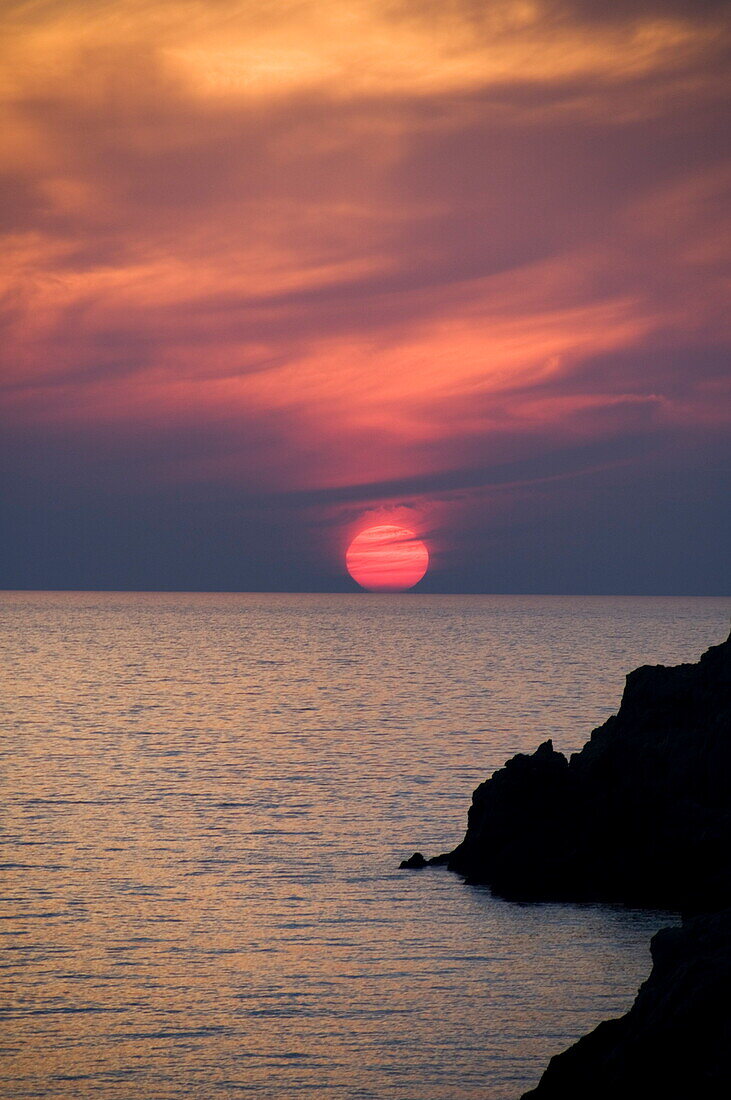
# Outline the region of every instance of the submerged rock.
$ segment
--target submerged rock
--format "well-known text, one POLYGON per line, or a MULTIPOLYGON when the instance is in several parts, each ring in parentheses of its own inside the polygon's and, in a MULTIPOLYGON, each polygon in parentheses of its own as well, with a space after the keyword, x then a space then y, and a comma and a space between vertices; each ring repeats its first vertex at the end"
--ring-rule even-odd
POLYGON ((718 1097, 731 1095, 731 1015, 728 992, 731 987, 731 909, 709 916, 698 916, 686 921, 682 927, 662 930, 653 939, 651 948, 654 965, 649 979, 642 986, 632 1009, 622 1018, 604 1022, 569 1049, 552 1059, 537 1087, 524 1095, 523 1100, 616 1100, 620 1096, 685 1100, 694 1097, 718 1097))
POLYGON ((414 852, 412 856, 402 861, 399 865, 400 869, 421 869, 428 866, 428 862, 421 852, 414 852))
POLYGON ((709 649, 696 664, 641 667, 628 675, 619 712, 593 732, 583 749, 568 760, 546 740, 532 755, 518 754, 474 792, 465 839, 448 857, 448 866, 474 883, 489 884, 497 894, 518 900, 601 900, 696 912, 731 904, 731 638, 709 649))
POLYGON ((447 864, 450 858, 450 853, 445 853, 426 859, 421 852, 414 852, 412 856, 402 861, 399 865, 399 869, 421 869, 427 866, 443 865, 447 864))

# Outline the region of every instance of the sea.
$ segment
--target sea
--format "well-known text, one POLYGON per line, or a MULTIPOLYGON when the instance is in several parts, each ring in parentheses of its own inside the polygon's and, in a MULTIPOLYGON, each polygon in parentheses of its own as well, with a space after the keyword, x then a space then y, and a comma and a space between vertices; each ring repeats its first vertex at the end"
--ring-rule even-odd
POLYGON ((463 836, 472 790, 515 752, 532 750, 548 737, 565 752, 574 752, 619 705, 626 672, 641 664, 691 661, 728 634, 730 601, 712 598, 381 595, 7 592, 0 594, 2 629, 2 1018, 0 1095, 11 1099, 199 1100, 514 1100, 537 1082, 548 1060, 602 1020, 626 1012, 650 968, 649 939, 674 915, 608 906, 508 903, 440 868, 401 872, 398 862, 418 848, 429 856, 452 848, 463 836))

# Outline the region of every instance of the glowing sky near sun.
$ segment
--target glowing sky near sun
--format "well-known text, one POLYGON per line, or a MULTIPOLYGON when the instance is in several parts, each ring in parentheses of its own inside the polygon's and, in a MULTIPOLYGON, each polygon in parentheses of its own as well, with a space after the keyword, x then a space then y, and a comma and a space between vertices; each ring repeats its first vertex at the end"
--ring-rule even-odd
MULTIPOLYGON (((399 509, 417 509, 440 551, 434 569, 467 560, 459 544, 491 545, 513 561, 532 521, 554 524, 606 491, 651 475, 684 493, 677 455, 701 468, 729 428, 727 274, 731 153, 727 116, 729 31, 726 5, 653 0, 607 4, 567 0, 280 2, 217 0, 8 0, 0 12, 3 187, 1 405, 5 472, 19 513, 52 516, 73 505, 90 537, 101 527, 116 555, 110 517, 128 515, 127 530, 167 524, 159 539, 184 552, 173 511, 195 512, 195 527, 218 531, 212 554, 232 554, 241 541, 262 568, 289 544, 280 532, 298 525, 317 569, 342 569, 341 533, 399 509), (277 524, 265 538, 262 508, 277 524)), ((49 560, 76 562, 84 540, 44 528, 49 560)), ((41 529, 28 529, 14 551, 20 572, 41 529)), ((130 536, 127 559, 150 559, 149 536, 130 536)))

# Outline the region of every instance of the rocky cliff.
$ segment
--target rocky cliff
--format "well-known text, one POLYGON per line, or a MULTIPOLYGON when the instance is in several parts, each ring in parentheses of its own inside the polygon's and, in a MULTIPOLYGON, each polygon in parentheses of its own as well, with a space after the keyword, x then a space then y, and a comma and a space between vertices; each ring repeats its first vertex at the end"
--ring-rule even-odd
POLYGON ((594 731, 582 750, 568 759, 546 740, 532 755, 518 754, 474 792, 465 839, 446 859, 449 868, 466 876, 468 881, 489 884, 499 895, 520 900, 602 900, 691 911, 716 909, 731 903, 731 638, 709 649, 697 663, 673 667, 643 666, 628 675, 619 712, 594 731))
POLYGON ((640 989, 633 1008, 623 1017, 605 1022, 566 1051, 552 1059, 537 1088, 524 1095, 523 1100, 615 1100, 623 1096, 662 1100, 684 1100, 731 1096, 731 1011, 728 1004, 731 985, 731 909, 717 914, 693 917, 680 928, 661 930, 652 940, 653 969, 649 978, 640 989))
POLYGON ((731 635, 725 643, 710 648, 696 664, 642 667, 629 674, 618 713, 593 732, 583 750, 568 759, 546 741, 531 755, 517 754, 474 792, 465 839, 452 853, 427 860, 417 852, 401 866, 417 868, 438 862, 512 900, 608 901, 680 910, 687 915, 682 927, 660 931, 652 941, 653 969, 628 1015, 604 1023, 550 1063, 539 1084, 524 1100, 613 1100, 622 1095, 668 1100, 731 1095, 731 708, 731 635))

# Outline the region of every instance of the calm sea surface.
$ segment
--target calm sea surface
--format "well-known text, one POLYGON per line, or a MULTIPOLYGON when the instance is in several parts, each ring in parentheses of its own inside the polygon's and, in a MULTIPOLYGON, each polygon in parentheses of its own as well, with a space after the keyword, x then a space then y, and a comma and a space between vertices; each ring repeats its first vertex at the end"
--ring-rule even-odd
POLYGON ((551 736, 559 748, 572 751, 618 706, 625 673, 639 664, 690 661, 728 633, 729 600, 708 599, 41 593, 1 593, 3 677, 3 1027, 0 1093, 11 1098, 286 1098, 394 1100, 513 1100, 537 1080, 548 1058, 602 1019, 625 1011, 649 968, 648 940, 663 916, 603 907, 518 906, 499 901, 440 869, 399 873, 398 861, 418 847, 430 854, 452 847, 463 834, 472 789, 509 756, 551 736))

